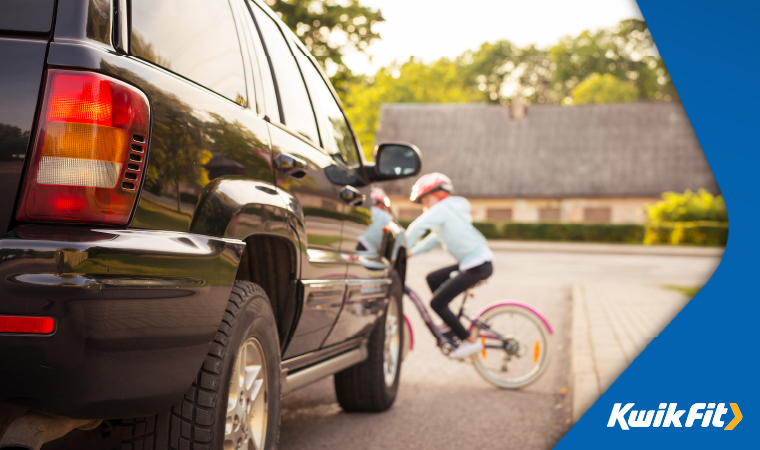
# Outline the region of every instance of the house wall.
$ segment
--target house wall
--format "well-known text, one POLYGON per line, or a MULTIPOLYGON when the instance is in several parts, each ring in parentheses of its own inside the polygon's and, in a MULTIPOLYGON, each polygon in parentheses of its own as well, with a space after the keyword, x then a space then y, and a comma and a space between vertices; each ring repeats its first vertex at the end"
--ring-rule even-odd
MULTIPOLYGON (((474 221, 497 221, 510 220, 516 222, 556 221, 574 223, 645 223, 645 205, 660 201, 658 197, 640 197, 638 198, 579 198, 545 199, 487 198, 469 198, 472 205, 472 213, 474 221)), ((396 217, 410 221, 423 212, 421 206, 410 202, 407 197, 391 196, 391 207, 396 217)))

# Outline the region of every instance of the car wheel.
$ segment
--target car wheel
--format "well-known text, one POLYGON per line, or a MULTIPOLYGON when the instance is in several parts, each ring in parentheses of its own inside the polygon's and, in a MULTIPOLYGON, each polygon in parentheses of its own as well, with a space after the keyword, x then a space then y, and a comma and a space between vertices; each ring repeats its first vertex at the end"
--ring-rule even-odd
POLYGON ((183 400, 169 411, 150 417, 124 420, 122 427, 122 449, 162 450, 166 449, 213 450, 251 450, 276 449, 279 438, 280 416, 280 358, 279 341, 274 317, 268 297, 260 286, 246 281, 236 281, 220 327, 204 363, 183 400))
POLYGON ((389 301, 385 314, 378 322, 369 339, 367 348, 369 357, 363 362, 335 374, 334 383, 338 403, 346 412, 379 412, 387 410, 395 401, 398 389, 401 365, 403 356, 404 339, 403 306, 402 300, 403 289, 399 275, 394 271, 391 276, 392 282, 389 294, 389 301))

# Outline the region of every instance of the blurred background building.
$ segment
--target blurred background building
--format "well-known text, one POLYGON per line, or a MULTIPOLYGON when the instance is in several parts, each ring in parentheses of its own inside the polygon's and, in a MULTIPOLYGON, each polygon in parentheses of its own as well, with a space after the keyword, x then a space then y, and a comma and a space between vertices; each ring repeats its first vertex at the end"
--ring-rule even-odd
MULTIPOLYGON (((451 177, 457 193, 471 200, 474 221, 605 223, 645 223, 644 205, 660 200, 663 192, 705 189, 714 194, 720 192, 693 130, 680 102, 647 102, 592 104, 574 106, 546 105, 524 106, 518 99, 508 106, 481 104, 384 104, 381 109, 376 142, 403 142, 415 144, 423 153, 423 173, 442 172, 451 177)), ((410 220, 422 213, 421 207, 407 201, 413 179, 382 185, 391 198, 393 211, 401 219, 410 220)))

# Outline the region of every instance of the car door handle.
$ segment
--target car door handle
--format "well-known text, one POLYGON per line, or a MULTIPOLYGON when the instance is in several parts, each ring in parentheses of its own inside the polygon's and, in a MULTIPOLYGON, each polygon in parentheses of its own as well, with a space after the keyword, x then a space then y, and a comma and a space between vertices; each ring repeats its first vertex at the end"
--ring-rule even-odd
POLYGON ((308 173, 307 164, 302 160, 286 153, 282 153, 274 159, 274 168, 278 171, 288 176, 299 179, 303 178, 308 173))
POLYGON ((345 203, 353 207, 361 205, 365 201, 366 196, 356 189, 351 186, 345 186, 339 193, 341 200, 345 203))

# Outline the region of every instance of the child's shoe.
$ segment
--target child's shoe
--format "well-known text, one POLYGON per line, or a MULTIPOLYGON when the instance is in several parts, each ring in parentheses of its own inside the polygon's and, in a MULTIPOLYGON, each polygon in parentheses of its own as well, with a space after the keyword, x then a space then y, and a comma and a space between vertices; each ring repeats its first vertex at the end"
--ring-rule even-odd
POLYGON ((459 359, 464 358, 477 353, 483 350, 484 346, 481 342, 472 343, 466 340, 465 339, 449 356, 454 359, 459 359))

